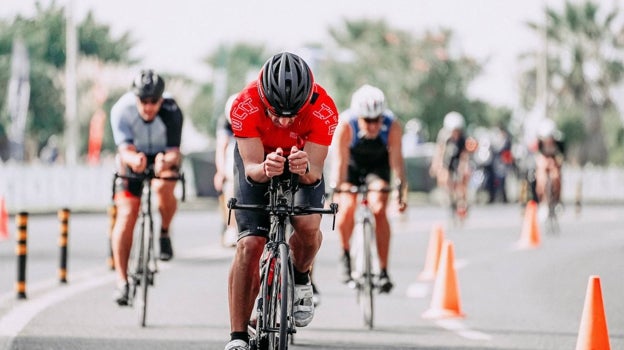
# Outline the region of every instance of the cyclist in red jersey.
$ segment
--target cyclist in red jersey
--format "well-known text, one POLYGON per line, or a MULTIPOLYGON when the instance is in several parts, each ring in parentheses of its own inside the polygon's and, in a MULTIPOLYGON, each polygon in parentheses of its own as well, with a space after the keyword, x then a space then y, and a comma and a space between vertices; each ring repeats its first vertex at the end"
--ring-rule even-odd
MULTIPOLYGON (((300 188, 295 197, 296 205, 323 206, 325 190, 323 175, 323 167, 338 120, 338 112, 332 99, 321 86, 315 83, 312 73, 306 62, 295 54, 285 52, 274 55, 266 62, 261 70, 258 78, 242 90, 234 101, 230 113, 233 132, 237 142, 234 152, 234 196, 242 204, 267 204, 266 194, 270 177, 299 175, 300 188)), ((259 289, 259 260, 268 235, 270 225, 268 215, 246 211, 235 211, 239 233, 236 250, 229 274, 228 291, 231 333, 231 341, 226 345, 225 350, 244 350, 249 349, 247 327, 259 289)), ((296 326, 303 327, 310 323, 314 315, 313 294, 309 272, 321 244, 320 215, 305 215, 290 218, 294 231, 289 241, 295 270, 295 295, 294 316, 296 326)))

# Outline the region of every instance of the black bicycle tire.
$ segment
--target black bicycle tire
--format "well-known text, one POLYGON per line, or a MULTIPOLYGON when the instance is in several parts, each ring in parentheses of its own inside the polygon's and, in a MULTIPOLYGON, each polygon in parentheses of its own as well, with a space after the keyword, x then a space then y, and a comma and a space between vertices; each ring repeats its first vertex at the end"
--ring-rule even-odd
POLYGON ((279 350, 284 350, 288 349, 288 338, 290 325, 291 315, 289 308, 289 304, 292 305, 293 301, 288 299, 292 299, 292 294, 291 290, 292 286, 290 277, 291 273, 289 267, 289 263, 290 259, 289 254, 289 247, 284 243, 279 245, 279 252, 280 274, 279 278, 280 296, 280 324, 278 336, 279 338, 279 350))
POLYGON ((557 203, 554 202, 554 189, 551 177, 547 177, 545 187, 545 194, 548 212, 546 223, 547 233, 552 234, 558 234, 559 232, 558 217, 556 211, 556 207, 557 203))
POLYGON ((373 329, 374 309, 374 286, 372 266, 372 259, 371 248, 373 233, 372 221, 365 219, 362 223, 362 230, 363 238, 362 236, 365 270, 363 278, 363 282, 359 289, 361 296, 359 299, 365 325, 370 329, 373 329))
POLYGON ((148 298, 148 293, 150 281, 149 280, 150 270, 149 264, 151 257, 153 245, 153 234, 151 224, 150 222, 144 223, 142 228, 143 232, 142 234, 143 240, 143 251, 141 265, 142 274, 141 277, 141 295, 139 311, 139 323, 141 327, 145 327, 146 323, 148 298))
POLYGON ((278 349, 277 336, 278 326, 276 316, 277 316, 278 298, 280 292, 278 283, 279 279, 280 269, 279 260, 272 254, 268 262, 268 273, 266 277, 265 291, 263 295, 264 308, 263 306, 264 321, 262 327, 262 332, 265 333, 265 337, 268 345, 267 349, 274 350, 278 349))
MULTIPOLYGON (((142 260, 144 247, 143 242, 144 238, 142 229, 136 233, 139 240, 139 244, 133 244, 133 256, 131 264, 130 263, 131 268, 128 276, 129 282, 129 286, 128 305, 133 307, 134 302, 137 292, 137 290, 140 285, 140 281, 142 274, 141 270, 142 264, 142 260)), ((141 228, 142 226, 143 218, 141 218, 139 224, 141 228)))

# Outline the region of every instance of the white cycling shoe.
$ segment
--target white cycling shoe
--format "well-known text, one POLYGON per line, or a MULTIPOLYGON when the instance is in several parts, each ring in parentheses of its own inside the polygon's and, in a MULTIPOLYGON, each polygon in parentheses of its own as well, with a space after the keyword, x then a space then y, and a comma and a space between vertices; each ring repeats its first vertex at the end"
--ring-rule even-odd
POLYGON ((244 341, 239 339, 234 339, 236 340, 232 340, 227 344, 226 345, 224 350, 249 350, 249 346, 247 342, 244 341))
POLYGON ((313 288, 312 285, 295 285, 295 301, 293 309, 295 324, 298 327, 304 327, 308 325, 312 320, 314 316, 313 288))

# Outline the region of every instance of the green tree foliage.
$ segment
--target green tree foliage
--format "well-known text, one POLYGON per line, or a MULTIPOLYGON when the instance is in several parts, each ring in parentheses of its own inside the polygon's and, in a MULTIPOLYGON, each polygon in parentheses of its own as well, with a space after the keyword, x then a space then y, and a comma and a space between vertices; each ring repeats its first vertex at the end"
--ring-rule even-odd
POLYGON ((267 58, 264 46, 260 45, 244 43, 236 43, 229 45, 221 45, 210 55, 203 60, 212 68, 215 75, 219 75, 220 79, 215 79, 211 82, 203 85, 190 108, 190 115, 198 129, 213 136, 217 119, 223 115, 224 105, 230 95, 239 91, 248 83, 250 76, 254 78, 267 58))
MULTIPOLYGON (((8 117, 5 113, 6 109, 6 88, 10 75, 10 62, 13 40, 18 37, 23 39, 28 49, 30 64, 30 79, 31 91, 27 129, 27 136, 38 145, 38 149, 43 145, 50 135, 64 133, 64 87, 61 82, 66 58, 65 43, 66 22, 64 7, 53 1, 46 7, 37 1, 35 5, 35 14, 28 18, 18 16, 9 20, 0 18, 0 73, 0 109, 3 113, 0 117, 0 139, 7 139, 2 130, 8 128, 8 117)), ((128 32, 117 39, 113 38, 107 25, 98 24, 91 11, 84 20, 77 25, 79 52, 83 55, 94 56, 105 62, 135 63, 129 54, 134 42, 128 32)), ((0 140, 0 148, 4 144, 0 140)))
MULTIPOLYGON (((578 2, 566 1, 562 12, 549 7, 545 9, 545 23, 531 22, 527 25, 539 35, 546 33, 547 43, 547 91, 549 116, 556 120, 566 134, 566 139, 576 150, 575 155, 579 163, 607 164, 608 160, 608 148, 621 147, 621 139, 616 136, 621 133, 621 123, 614 128, 605 129, 605 118, 616 113, 611 94, 611 89, 624 78, 624 66, 620 58, 624 48, 624 28, 617 19, 619 13, 616 8, 602 13, 598 4, 591 1, 578 2), (614 135, 605 135, 605 131, 614 135)), ((543 56, 540 51, 523 54, 520 59, 528 62, 521 84, 522 100, 527 108, 531 108, 534 101, 537 67, 543 56)))
POLYGON ((493 108, 481 101, 471 99, 467 97, 467 91, 470 84, 481 71, 481 64, 474 59, 454 51, 453 33, 449 30, 443 29, 436 32, 427 32, 419 38, 408 32, 391 28, 382 20, 345 20, 341 26, 330 28, 330 34, 341 51, 328 59, 322 71, 324 79, 335 97, 339 109, 348 108, 352 92, 364 83, 375 85, 385 92, 389 107, 404 122, 412 118, 419 118, 426 126, 430 138, 434 138, 441 126, 443 117, 448 111, 455 110, 463 114, 469 123, 480 125, 491 125, 507 117, 509 110, 493 108))

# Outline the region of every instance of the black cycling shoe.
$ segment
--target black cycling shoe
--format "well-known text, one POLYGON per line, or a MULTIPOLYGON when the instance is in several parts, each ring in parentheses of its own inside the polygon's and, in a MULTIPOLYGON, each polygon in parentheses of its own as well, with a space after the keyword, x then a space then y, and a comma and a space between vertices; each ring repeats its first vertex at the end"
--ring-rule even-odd
POLYGON ((129 287, 128 283, 126 283, 122 285, 117 287, 114 292, 113 296, 116 303, 120 306, 127 306, 129 303, 129 287))
POLYGON ((351 272, 351 263, 350 256, 348 252, 344 252, 346 253, 341 257, 340 261, 340 278, 342 282, 342 283, 346 284, 352 281, 351 272))
POLYGON ((170 237, 160 237, 159 241, 160 243, 160 254, 159 259, 163 261, 168 261, 172 259, 173 257, 173 251, 171 242, 170 237))
POLYGON ((380 293, 390 293, 390 292, 393 288, 393 284, 390 279, 387 273, 383 272, 380 275, 378 283, 380 293))

